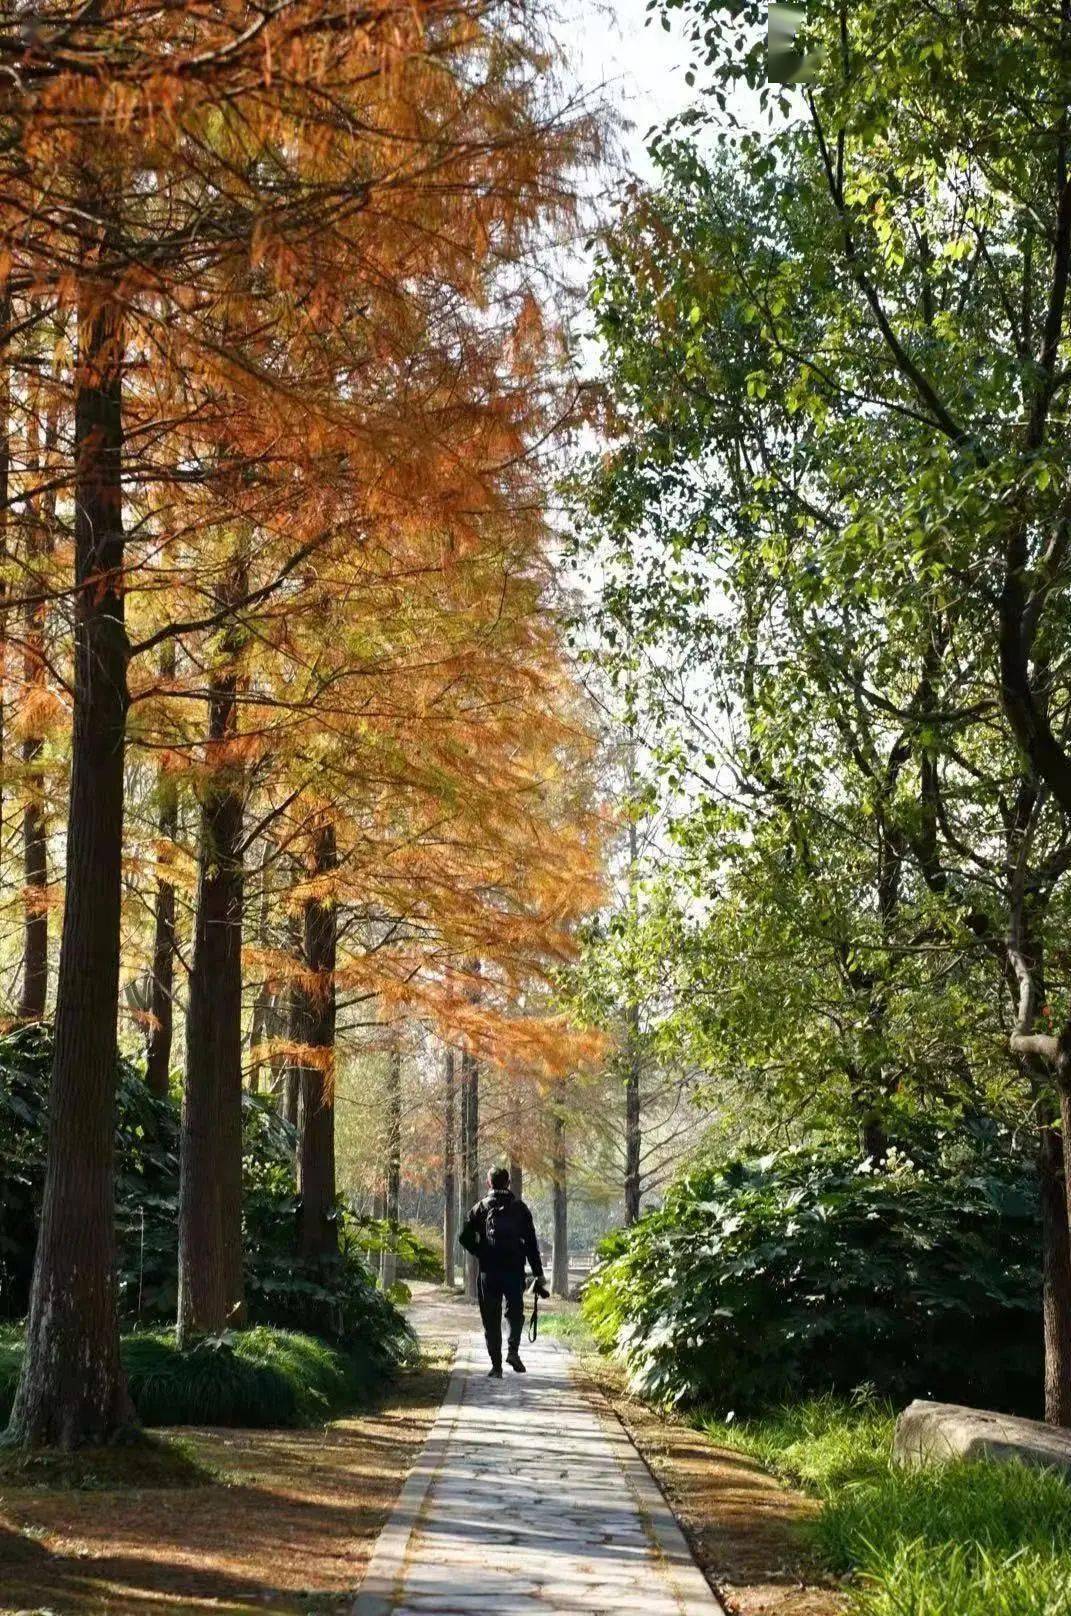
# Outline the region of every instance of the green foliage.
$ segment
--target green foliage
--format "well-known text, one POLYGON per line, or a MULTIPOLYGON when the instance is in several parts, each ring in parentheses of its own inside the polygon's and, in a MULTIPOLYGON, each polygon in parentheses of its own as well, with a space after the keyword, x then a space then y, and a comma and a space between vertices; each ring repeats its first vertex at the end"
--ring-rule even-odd
POLYGON ((575 1304, 555 1297, 552 1302, 540 1308, 538 1328, 540 1332, 566 1342, 577 1351, 590 1350, 594 1344, 590 1330, 580 1308, 575 1304))
POLYGON ((980 1548, 950 1542, 934 1549, 907 1542, 888 1560, 869 1562, 860 1571, 861 1587, 853 1602, 860 1616, 1064 1616, 1071 1607, 1071 1557, 1016 1551, 1005 1557, 980 1548))
POLYGON ((375 1218, 369 1215, 353 1215, 347 1222, 359 1247, 370 1254, 378 1254, 386 1250, 394 1250, 397 1260, 397 1271, 399 1278, 442 1283, 444 1274, 441 1252, 407 1225, 399 1224, 393 1227, 388 1220, 375 1218))
POLYGON ((1040 1390, 1040 1302, 1036 1192, 1031 1171, 1001 1140, 968 1153, 945 1143, 916 1166, 894 1155, 884 1170, 862 1168, 857 1156, 829 1142, 749 1161, 699 1169, 671 1188, 664 1206, 609 1242, 584 1298, 584 1313, 601 1347, 622 1354, 634 1390, 659 1402, 709 1406, 720 1411, 753 1411, 818 1392, 848 1393, 865 1383, 883 1398, 925 1395, 1037 1413, 1040 1390))
MULTIPOLYGON (((138 1331, 122 1338, 122 1356, 131 1395, 140 1420, 147 1426, 218 1425, 260 1428, 311 1425, 362 1401, 370 1390, 367 1363, 308 1335, 261 1326, 203 1339, 181 1352, 171 1331, 138 1331)), ((0 1422, 6 1423, 16 1387, 22 1348, 16 1333, 8 1331, 0 1341, 0 1422)))
POLYGON ((361 1363, 363 1372, 369 1379, 388 1370, 410 1355, 414 1337, 393 1300, 379 1291, 363 1260, 363 1242, 349 1215, 340 1209, 337 1216, 338 1253, 329 1257, 310 1259, 296 1255, 294 1249, 299 1204, 287 1170, 279 1185, 249 1190, 246 1200, 246 1293, 250 1320, 309 1331, 341 1345, 361 1363))
MULTIPOLYGON (((963 9, 904 0, 807 6, 806 44, 822 53, 816 82, 804 92, 765 83, 766 7, 755 0, 658 0, 688 40, 695 104, 651 142, 658 176, 599 238, 589 303, 601 347, 610 439, 576 468, 574 542, 585 576, 576 634, 646 738, 669 831, 656 842, 687 922, 663 1023, 729 1115, 814 1127, 915 1106, 929 1113, 981 1106, 1020 1122, 1052 1085, 1008 1059, 1024 957, 1036 968, 1035 1003, 1062 1015, 1070 992, 1067 788, 1022 715, 1067 710, 1071 571, 1050 562, 1065 551, 1070 415, 1059 406, 1068 333, 1064 129, 1032 108, 1067 78, 1067 39, 1028 3, 1012 50, 991 0, 963 9), (1019 694, 1009 676, 1011 647, 1022 654, 1019 694)), ((1048 751, 1068 771, 1062 730, 1048 751)))
MULTIPOLYGON (((389 1370, 412 1350, 412 1335, 396 1306, 379 1292, 362 1259, 357 1221, 338 1210, 339 1252, 333 1259, 311 1261, 296 1253, 300 1201, 294 1183, 294 1132, 266 1098, 245 1095, 243 1151, 245 1278, 250 1322, 312 1332, 343 1347, 364 1381, 389 1370)), ((177 1232, 180 1116, 176 1099, 158 1100, 149 1093, 136 1062, 119 1060, 116 1143, 116 1201, 120 1310, 125 1322, 141 1324, 174 1319, 177 1296, 177 1232)), ((45 1025, 26 1026, 0 1039, 0 1158, 5 1164, 0 1181, 0 1315, 14 1320, 25 1313, 29 1297, 37 1212, 43 1182, 47 1124, 47 1088, 51 1064, 51 1032, 45 1025)), ((0 1387, 6 1371, 6 1338, 0 1337, 0 1387)), ((255 1353, 255 1333, 244 1338, 243 1354, 255 1353)))
POLYGON ((1059 1476, 1014 1464, 956 1462, 920 1470, 902 1470, 891 1464, 892 1411, 864 1397, 850 1404, 828 1397, 787 1405, 762 1418, 725 1423, 701 1416, 696 1421, 718 1442, 751 1454, 774 1472, 824 1500, 813 1534, 813 1549, 827 1570, 851 1574, 852 1604, 862 1616, 1063 1616, 1071 1606, 1071 1493, 1059 1476))

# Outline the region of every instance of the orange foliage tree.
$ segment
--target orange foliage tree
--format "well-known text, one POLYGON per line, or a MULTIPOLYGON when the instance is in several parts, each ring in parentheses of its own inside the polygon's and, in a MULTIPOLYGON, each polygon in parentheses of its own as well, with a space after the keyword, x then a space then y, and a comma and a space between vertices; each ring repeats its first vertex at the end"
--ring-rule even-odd
POLYGON ((496 1000, 567 947, 571 925, 594 889, 597 829, 569 778, 587 747, 547 613, 542 483, 533 452, 562 404, 529 255, 571 213, 571 170, 595 148, 590 120, 561 113, 537 14, 480 0, 173 5, 102 0, 78 11, 44 3, 28 25, 0 18, 0 100, 7 137, 0 158, 0 408, 24 452, 13 474, 8 432, 0 465, 4 670, 14 612, 23 613, 24 1013, 44 1008, 48 895, 41 759, 58 702, 70 765, 48 1160, 24 1363, 11 1430, 23 1443, 104 1441, 132 1417, 119 1361, 113 1271, 112 1132, 123 922, 154 901, 145 995, 132 994, 154 1037, 152 1081, 162 1088, 170 1053, 171 976, 185 898, 192 900, 180 1202, 180 1327, 187 1335, 242 1319, 240 1178, 245 864, 259 839, 281 911, 300 915, 300 959, 278 963, 294 1013, 284 1040, 305 1085, 303 1241, 313 1253, 327 1242, 329 1098, 338 995, 372 995, 390 1013, 445 1016, 474 1050, 506 1037, 496 1000), (479 1005, 465 1007, 452 985, 472 957, 485 961, 479 1005))

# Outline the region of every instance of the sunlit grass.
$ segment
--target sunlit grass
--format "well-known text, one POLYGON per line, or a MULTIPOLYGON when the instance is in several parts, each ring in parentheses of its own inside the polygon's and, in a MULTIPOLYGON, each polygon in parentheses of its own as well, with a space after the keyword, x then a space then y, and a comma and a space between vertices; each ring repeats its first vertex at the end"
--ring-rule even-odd
POLYGON ((895 1419, 891 1405, 861 1397, 855 1404, 831 1397, 817 1397, 786 1406, 762 1418, 732 1421, 701 1413, 693 1417, 696 1424, 719 1443, 749 1453, 782 1478, 813 1493, 824 1495, 831 1489, 852 1482, 888 1474, 895 1419))
POLYGON ((892 1462, 892 1409, 864 1398, 853 1404, 821 1397, 784 1408, 764 1418, 737 1422, 699 1416, 695 1422, 716 1441, 749 1453, 786 1480, 823 1499, 823 1508, 810 1529, 813 1552, 827 1570, 848 1576, 851 1601, 863 1616, 1071 1616, 1071 1490, 1058 1475, 1015 1464, 956 1462, 914 1470, 897 1467, 892 1462))
MULTIPOLYGON (((561 1340, 580 1352, 595 1351, 596 1345, 587 1322, 583 1317, 578 1303, 566 1301, 556 1297, 540 1304, 538 1327, 540 1332, 561 1340)), ((530 1299, 525 1303, 530 1314, 531 1304, 530 1299)))

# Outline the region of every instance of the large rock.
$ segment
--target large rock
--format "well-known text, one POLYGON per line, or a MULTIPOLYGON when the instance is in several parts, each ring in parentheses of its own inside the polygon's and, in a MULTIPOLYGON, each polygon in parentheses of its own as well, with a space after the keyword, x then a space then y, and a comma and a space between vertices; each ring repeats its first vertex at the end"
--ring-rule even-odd
POLYGON ((894 1440, 894 1459, 902 1465, 913 1466, 936 1463, 955 1458, 1021 1462, 1062 1472, 1071 1481, 1071 1430, 1053 1427, 1036 1421, 959 1405, 916 1400, 898 1417, 894 1440))

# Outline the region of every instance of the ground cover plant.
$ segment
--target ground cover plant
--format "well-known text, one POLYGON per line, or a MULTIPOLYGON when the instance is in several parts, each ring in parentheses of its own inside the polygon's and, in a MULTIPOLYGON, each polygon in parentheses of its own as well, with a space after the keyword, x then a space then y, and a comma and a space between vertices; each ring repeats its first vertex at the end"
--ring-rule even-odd
MULTIPOLYGON (((292 1428, 316 1424, 343 1410, 359 1407, 375 1388, 364 1361, 313 1336, 256 1325, 250 1329, 201 1338, 188 1348, 180 1349, 171 1330, 137 1331, 121 1338, 122 1359, 136 1413, 145 1426, 204 1425, 255 1428, 292 1428)), ((8 1330, 0 1340, 0 1421, 10 1413, 22 1359, 21 1331, 8 1330)))
POLYGON ((824 1390, 847 1394, 865 1382, 883 1397, 933 1396, 1038 1414, 1041 1392, 1039 1238, 1032 1168, 979 1136, 968 1150, 960 1140, 916 1148, 912 1161, 894 1151, 880 1169, 834 1141, 694 1170, 670 1188, 663 1207, 603 1243, 601 1263, 585 1292, 584 1313, 600 1346, 622 1354, 634 1390, 658 1402, 744 1412, 824 1390), (961 1350, 968 1325, 973 1348, 961 1350))
POLYGON ((1016 1464, 957 1462, 910 1471, 892 1464, 893 1409, 862 1396, 853 1402, 826 1397, 788 1405, 762 1418, 739 1421, 697 1414, 694 1422, 718 1443, 751 1454, 787 1481, 820 1498, 823 1506, 807 1536, 823 1568, 848 1577, 854 1604, 868 1616, 1061 1616, 1071 1607, 1071 1491, 1059 1476, 1016 1464))

